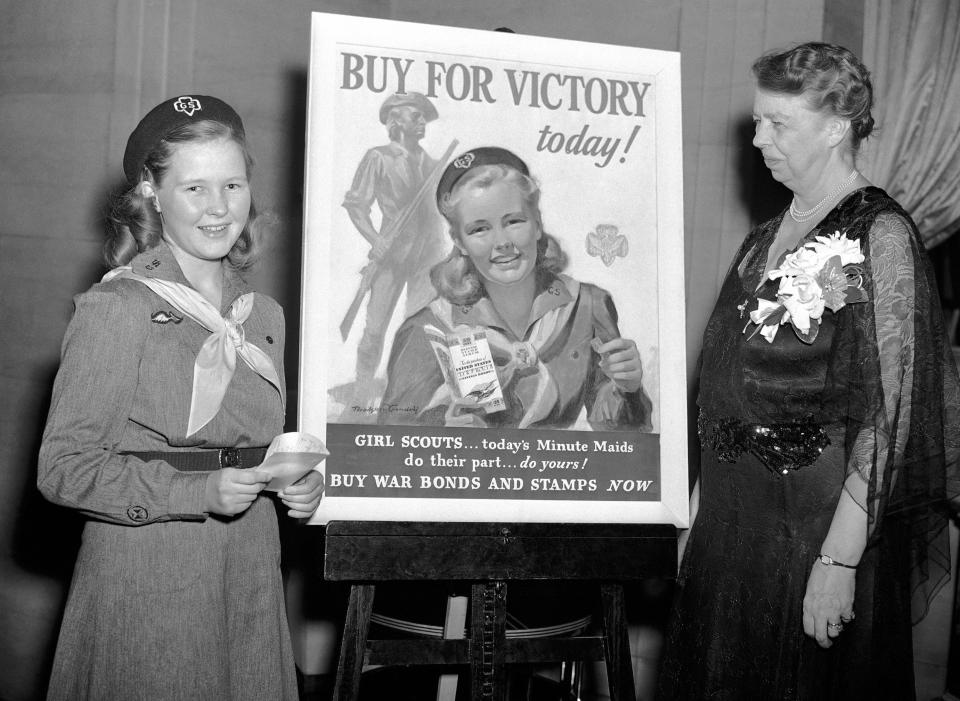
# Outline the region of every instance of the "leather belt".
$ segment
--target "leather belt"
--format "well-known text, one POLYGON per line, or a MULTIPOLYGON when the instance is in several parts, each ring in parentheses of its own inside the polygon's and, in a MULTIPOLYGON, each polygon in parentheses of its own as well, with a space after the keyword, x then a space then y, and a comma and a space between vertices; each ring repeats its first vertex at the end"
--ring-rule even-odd
POLYGON ((135 456, 144 461, 161 460, 166 462, 179 471, 212 471, 227 467, 242 468, 254 467, 263 462, 266 452, 266 446, 255 448, 234 448, 212 449, 196 451, 129 451, 121 454, 135 456))

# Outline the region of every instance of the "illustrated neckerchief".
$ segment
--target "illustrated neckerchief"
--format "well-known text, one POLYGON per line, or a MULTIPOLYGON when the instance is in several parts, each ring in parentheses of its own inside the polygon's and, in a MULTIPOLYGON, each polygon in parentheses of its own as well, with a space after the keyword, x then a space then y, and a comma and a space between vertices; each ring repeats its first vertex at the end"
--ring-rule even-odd
POLYGON ((181 283, 143 276, 133 272, 130 266, 121 266, 110 271, 103 277, 102 282, 118 277, 140 282, 211 333, 202 346, 195 361, 190 411, 186 436, 192 435, 209 423, 219 411, 227 388, 235 372, 237 355, 255 372, 281 392, 279 376, 271 358, 256 345, 245 340, 243 325, 253 309, 254 293, 247 293, 236 298, 223 318, 213 305, 195 290, 181 283))
MULTIPOLYGON (((548 367, 540 358, 540 351, 551 343, 565 326, 575 306, 572 301, 550 310, 534 323, 527 341, 514 342, 501 332, 489 327, 484 327, 492 351, 500 357, 508 359, 506 365, 497 368, 502 387, 506 388, 518 370, 528 367, 535 367, 537 383, 534 395, 518 425, 519 428, 526 428, 548 416, 559 398, 559 388, 548 367)), ((449 301, 437 298, 429 306, 437 318, 446 327, 445 331, 438 331, 441 335, 471 328, 465 324, 454 325, 452 317, 452 306, 449 301)), ((438 388, 422 411, 447 404, 447 414, 454 412, 455 395, 451 387, 445 382, 438 388)), ((579 282, 566 276, 559 276, 574 300, 579 296, 579 282)))

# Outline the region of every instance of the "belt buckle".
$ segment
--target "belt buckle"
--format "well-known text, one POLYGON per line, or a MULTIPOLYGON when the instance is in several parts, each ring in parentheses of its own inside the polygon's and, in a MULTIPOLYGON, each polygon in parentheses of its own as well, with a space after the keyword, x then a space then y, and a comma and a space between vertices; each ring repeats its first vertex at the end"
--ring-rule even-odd
POLYGON ((219 463, 221 468, 233 467, 237 468, 242 467, 242 460, 240 451, 236 448, 219 449, 219 463))

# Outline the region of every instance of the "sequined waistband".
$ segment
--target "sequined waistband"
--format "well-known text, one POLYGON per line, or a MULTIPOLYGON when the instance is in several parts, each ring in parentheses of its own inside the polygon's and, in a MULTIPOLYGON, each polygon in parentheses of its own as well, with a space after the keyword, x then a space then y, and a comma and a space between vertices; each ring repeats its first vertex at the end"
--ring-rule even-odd
POLYGON ((774 473, 785 474, 813 464, 831 442, 824 426, 809 416, 786 422, 766 424, 746 423, 732 417, 718 418, 708 417, 701 408, 698 420, 698 432, 703 446, 713 449, 721 462, 735 463, 745 451, 751 453, 766 467, 774 473))

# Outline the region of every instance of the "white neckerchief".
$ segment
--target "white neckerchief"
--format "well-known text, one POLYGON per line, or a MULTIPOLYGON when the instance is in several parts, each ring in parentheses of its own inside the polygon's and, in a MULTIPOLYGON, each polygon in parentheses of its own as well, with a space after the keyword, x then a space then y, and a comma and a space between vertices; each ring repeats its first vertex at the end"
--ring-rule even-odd
POLYGON ((133 272, 131 266, 121 266, 110 271, 102 278, 103 283, 117 277, 135 280, 144 284, 165 300, 211 333, 202 346, 195 361, 190 411, 186 436, 194 435, 218 413, 226 391, 235 371, 237 354, 255 372, 281 392, 279 376, 272 360, 262 349, 245 340, 243 325, 253 309, 254 292, 243 294, 232 303, 225 317, 221 317, 218 310, 206 299, 195 290, 181 283, 143 276, 133 272))

